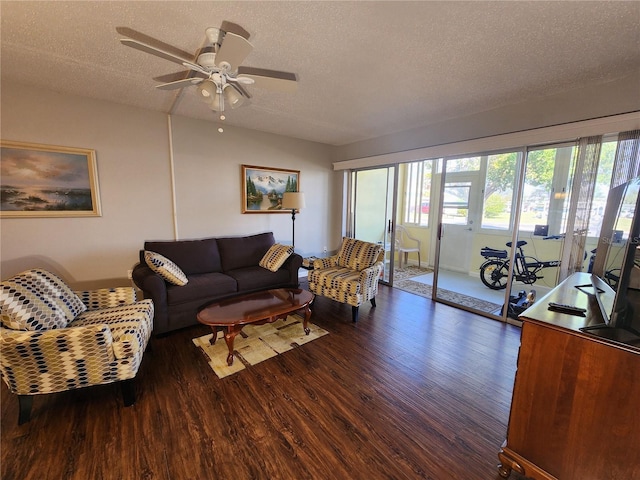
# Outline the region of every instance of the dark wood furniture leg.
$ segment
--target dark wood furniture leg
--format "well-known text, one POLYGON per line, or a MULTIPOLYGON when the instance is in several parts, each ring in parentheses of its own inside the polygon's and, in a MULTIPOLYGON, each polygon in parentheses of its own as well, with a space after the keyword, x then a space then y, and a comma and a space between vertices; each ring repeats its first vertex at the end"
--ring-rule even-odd
POLYGON ((233 353, 234 351, 234 340, 236 336, 242 329, 244 325, 229 326, 226 331, 224 336, 229 352, 227 358, 227 362, 228 366, 232 366, 234 359, 233 353))
POLYGON ((303 328, 306 335, 309 335, 310 331, 310 328, 308 328, 308 323, 312 313, 310 308, 307 304, 304 309, 304 315, 303 328))
POLYGON ((499 476, 505 479, 509 477, 515 465, 517 471, 523 475, 524 471, 514 460, 509 457, 503 449, 506 446, 504 442, 498 454, 500 462, 498 466, 498 472, 499 476))
POLYGON ((210 339, 210 343, 211 345, 215 345, 219 331, 224 331, 224 329, 223 327, 215 326, 211 326, 211 328, 213 332, 212 338, 210 339))
MULTIPOLYGON (((352 320, 354 323, 358 321, 359 307, 353 306, 352 307, 352 320)), ((370 299, 370 300, 372 307, 376 307, 376 304, 375 297, 374 297, 370 299)))
POLYGON ((18 424, 21 425, 25 423, 29 422, 31 410, 33 402, 33 395, 18 395, 19 405, 19 415, 18 424))
POLYGON ((121 389, 124 405, 125 407, 132 406, 135 402, 135 387, 133 379, 128 379, 120 382, 121 384, 121 389))

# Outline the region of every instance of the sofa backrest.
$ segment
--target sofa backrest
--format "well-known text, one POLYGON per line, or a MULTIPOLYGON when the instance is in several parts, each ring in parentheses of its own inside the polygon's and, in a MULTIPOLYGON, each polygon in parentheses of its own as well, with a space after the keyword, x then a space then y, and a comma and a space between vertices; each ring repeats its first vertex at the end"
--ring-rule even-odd
MULTIPOLYGON (((222 272, 222 266, 217 242, 215 238, 207 238, 196 240, 160 241, 146 241, 144 245, 145 250, 156 252, 174 262, 186 275, 217 272, 222 272)), ((142 261, 144 264, 144 257, 142 261)))
POLYGON ((275 242, 273 232, 269 232, 250 236, 217 238, 217 241, 221 259, 223 271, 228 271, 251 266, 257 266, 265 254, 275 242))

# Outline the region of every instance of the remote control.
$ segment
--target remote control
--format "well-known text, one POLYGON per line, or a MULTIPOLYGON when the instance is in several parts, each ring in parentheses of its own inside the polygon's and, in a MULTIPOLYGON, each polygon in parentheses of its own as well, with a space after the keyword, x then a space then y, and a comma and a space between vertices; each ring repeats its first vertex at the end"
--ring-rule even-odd
POLYGON ((547 307, 551 310, 569 314, 583 316, 587 310, 583 308, 571 305, 555 303, 556 302, 550 302, 547 307))

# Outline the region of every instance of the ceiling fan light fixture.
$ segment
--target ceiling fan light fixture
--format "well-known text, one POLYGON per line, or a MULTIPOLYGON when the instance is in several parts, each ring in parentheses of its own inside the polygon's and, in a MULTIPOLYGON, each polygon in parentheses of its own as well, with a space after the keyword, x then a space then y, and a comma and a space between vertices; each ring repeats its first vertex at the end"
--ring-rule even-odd
POLYGON ((242 105, 245 99, 243 95, 234 87, 230 84, 226 84, 224 90, 224 94, 226 102, 230 105, 232 109, 234 109, 242 105))
POLYGON ((216 66, 215 61, 216 53, 212 51, 208 52, 204 52, 199 55, 197 59, 197 64, 198 64, 207 70, 213 70, 216 66))
POLYGON ((216 95, 217 88, 214 82, 210 80, 205 80, 198 85, 197 90, 201 99, 206 102, 210 102, 212 97, 216 95))
POLYGON ((224 112, 224 107, 223 98, 220 93, 216 91, 214 95, 207 100, 208 105, 209 103, 209 108, 214 111, 220 112, 224 112))

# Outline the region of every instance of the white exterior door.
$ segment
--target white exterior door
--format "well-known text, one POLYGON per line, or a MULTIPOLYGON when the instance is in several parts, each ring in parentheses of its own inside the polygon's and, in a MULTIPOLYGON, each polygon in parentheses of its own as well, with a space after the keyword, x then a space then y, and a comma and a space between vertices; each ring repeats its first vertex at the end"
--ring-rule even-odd
POLYGON ((475 220, 478 216, 478 207, 474 201, 477 197, 477 175, 469 175, 449 174, 445 180, 440 221, 440 247, 438 268, 465 273, 469 272, 475 227, 475 220))

